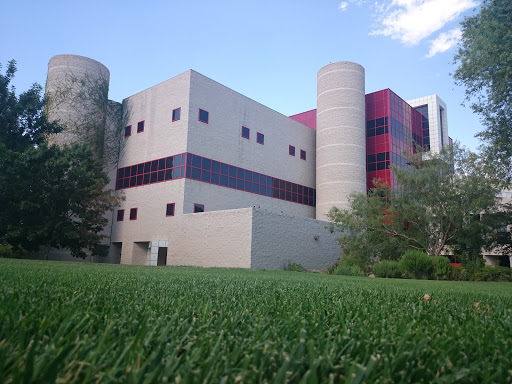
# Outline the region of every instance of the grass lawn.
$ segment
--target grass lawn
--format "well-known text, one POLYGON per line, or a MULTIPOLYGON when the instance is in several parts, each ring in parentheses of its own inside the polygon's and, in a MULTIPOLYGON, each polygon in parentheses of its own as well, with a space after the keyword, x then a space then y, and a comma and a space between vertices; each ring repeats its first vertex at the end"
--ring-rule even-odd
POLYGON ((295 272, 175 267, 144 267, 0 259, 0 376, 4 382, 203 382, 207 383, 246 382, 355 382, 415 382, 512 383, 512 283, 446 282, 359 278, 295 272), (430 302, 422 299, 427 292, 431 297, 430 302))

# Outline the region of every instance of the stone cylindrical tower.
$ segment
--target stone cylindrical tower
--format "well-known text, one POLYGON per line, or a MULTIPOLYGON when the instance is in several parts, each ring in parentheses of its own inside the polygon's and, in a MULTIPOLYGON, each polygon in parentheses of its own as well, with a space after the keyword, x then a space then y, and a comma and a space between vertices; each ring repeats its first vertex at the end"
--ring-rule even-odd
POLYGON ((50 143, 63 144, 68 144, 79 141, 88 141, 97 151, 102 144, 108 109, 108 92, 110 76, 109 70, 102 64, 92 59, 76 55, 58 55, 51 58, 49 62, 45 93, 49 100, 46 111, 49 121, 57 120, 66 127, 64 131, 49 138, 50 143))
POLYGON ((332 207, 347 208, 349 195, 354 192, 366 192, 366 152, 365 117, 365 70, 361 65, 350 62, 337 62, 325 66, 319 70, 317 78, 317 119, 316 142, 316 218, 320 220, 327 220, 326 215, 332 207))

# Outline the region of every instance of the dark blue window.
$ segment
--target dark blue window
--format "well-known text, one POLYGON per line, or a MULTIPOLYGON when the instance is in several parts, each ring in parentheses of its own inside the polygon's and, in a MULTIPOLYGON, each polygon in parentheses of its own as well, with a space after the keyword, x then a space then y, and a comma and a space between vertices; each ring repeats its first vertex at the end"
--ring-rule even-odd
POLYGON ((209 112, 205 111, 206 110, 199 109, 199 121, 203 122, 208 124, 209 120, 209 112))

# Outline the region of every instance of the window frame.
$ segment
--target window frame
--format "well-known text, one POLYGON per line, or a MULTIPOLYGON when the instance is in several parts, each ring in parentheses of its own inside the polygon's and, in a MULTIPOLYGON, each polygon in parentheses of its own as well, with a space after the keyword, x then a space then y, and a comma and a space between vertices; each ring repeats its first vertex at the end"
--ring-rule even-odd
POLYGON ((203 109, 199 108, 198 119, 201 122, 207 124, 209 124, 209 112, 203 109), (206 113, 206 121, 202 120, 201 117, 201 111, 206 113))
POLYGON ((124 221, 124 214, 125 210, 123 209, 118 209, 117 211, 117 215, 116 220, 117 222, 124 221))
POLYGON ((241 129, 241 137, 245 139, 250 140, 250 128, 246 127, 247 126, 242 126, 241 129), (245 136, 244 135, 244 129, 247 130, 247 137, 245 136))
POLYGON ((175 214, 175 203, 173 202, 171 203, 167 203, 166 208, 166 217, 174 216, 175 214), (172 214, 168 214, 169 205, 170 206, 172 206, 172 214))
POLYGON ((258 144, 263 145, 264 145, 264 134, 260 132, 257 132, 256 141, 258 144), (262 140, 260 143, 259 139, 261 136, 262 140))
POLYGON ((144 132, 145 126, 145 120, 144 120, 137 122, 137 134, 140 133, 144 132), (139 126, 142 122, 142 128, 143 129, 139 130, 139 126))
POLYGON ((295 146, 289 145, 289 155, 295 157, 296 155, 296 150, 295 146))
POLYGON ((138 208, 136 207, 132 208, 130 208, 130 221, 135 220, 137 220, 138 214, 138 208), (132 219, 132 212, 135 212, 135 215, 132 219))
POLYGON ((194 208, 193 213, 203 213, 205 212, 205 208, 204 204, 194 203, 194 208), (200 208, 198 207, 202 207, 202 211, 196 211, 196 208, 200 208))
POLYGON ((130 137, 131 135, 132 126, 131 125, 127 125, 126 127, 125 125, 124 132, 124 137, 127 138, 125 137, 130 137))
POLYGON ((307 152, 305 150, 301 149, 300 150, 300 159, 306 161, 307 157, 307 152))
POLYGON ((179 121, 181 118, 181 107, 179 107, 174 109, 173 108, 171 116, 172 122, 179 121), (175 111, 179 111, 177 112, 178 114, 178 118, 175 119, 174 117, 174 113, 175 111))

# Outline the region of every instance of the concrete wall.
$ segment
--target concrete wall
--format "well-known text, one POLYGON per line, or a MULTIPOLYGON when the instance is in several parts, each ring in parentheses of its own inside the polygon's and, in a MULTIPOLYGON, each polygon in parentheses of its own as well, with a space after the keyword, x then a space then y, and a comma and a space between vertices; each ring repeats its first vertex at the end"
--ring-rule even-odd
POLYGON ((281 269, 290 262, 298 263, 307 269, 314 270, 322 270, 334 264, 340 257, 340 250, 336 234, 332 234, 325 228, 327 222, 306 218, 296 217, 255 209, 253 213, 251 269, 281 269))
POLYGON ((169 225, 158 235, 148 234, 143 242, 142 236, 136 237, 129 235, 123 238, 121 264, 157 265, 157 255, 165 252, 162 248, 167 250, 166 264, 177 266, 183 265, 192 266, 267 269, 281 269, 289 262, 299 263, 308 269, 321 270, 335 263, 341 257, 336 234, 329 233, 325 228, 326 222, 300 217, 295 217, 256 208, 239 209, 180 215, 170 218, 169 225))
POLYGON ((57 120, 67 128, 57 135, 50 135, 48 141, 59 145, 68 144, 78 141, 86 141, 97 140, 94 131, 106 123, 108 103, 108 91, 110 76, 109 70, 102 64, 92 59, 76 55, 58 55, 51 58, 48 65, 48 71, 45 92, 50 101, 47 111, 49 121, 57 120))
POLYGON ((364 193, 366 189, 366 142, 365 119, 365 72, 363 67, 358 64, 349 62, 338 62, 327 65, 319 70, 317 78, 317 126, 316 135, 317 139, 316 154, 316 187, 317 193, 316 216, 317 220, 327 220, 326 215, 333 206, 348 208, 348 197, 355 192, 364 193))
MULTIPOLYGON (((189 129, 187 143, 188 152, 247 169, 310 187, 315 187, 315 131, 200 74, 192 70, 191 77, 189 120, 189 129), (198 116, 200 108, 209 112, 209 120, 208 124, 199 121, 198 116), (241 136, 242 125, 250 129, 250 136, 247 140, 241 136), (264 145, 256 143, 257 132, 264 134, 264 145), (289 156, 289 144, 296 147, 296 157, 289 156), (300 159, 300 149, 306 150, 306 161, 300 159)), ((257 206, 294 215, 314 217, 315 211, 313 207, 249 193, 187 180, 185 197, 188 201, 186 209, 191 209, 190 202, 205 204, 206 210, 230 209, 257 206)))
POLYGON ((183 265, 207 267, 251 268, 251 264, 252 208, 235 210, 199 213, 178 216, 172 230, 168 232, 169 243, 168 241, 167 265, 183 265))

